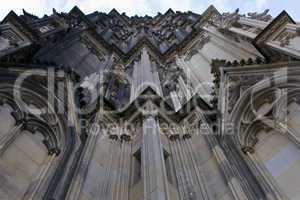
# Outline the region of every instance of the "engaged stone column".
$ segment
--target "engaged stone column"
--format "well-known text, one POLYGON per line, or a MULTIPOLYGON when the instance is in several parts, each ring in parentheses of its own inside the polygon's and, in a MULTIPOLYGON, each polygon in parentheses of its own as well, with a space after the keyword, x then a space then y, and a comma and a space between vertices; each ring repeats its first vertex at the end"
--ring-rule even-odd
POLYGON ((211 135, 207 137, 206 138, 219 165, 228 183, 228 185, 233 195, 235 200, 239 200, 244 199, 242 200, 247 200, 249 199, 246 194, 238 178, 235 170, 232 165, 227 158, 227 157, 224 152, 216 138, 212 135, 211 135))
POLYGON ((147 109, 144 114, 143 125, 142 164, 142 169, 144 188, 144 200, 168 200, 168 190, 166 174, 164 158, 163 153, 163 148, 161 142, 160 134, 159 130, 159 126, 152 108, 151 103, 147 103, 147 109))
POLYGON ((103 134, 102 126, 102 122, 98 117, 95 122, 96 123, 93 123, 89 131, 89 134, 85 145, 79 161, 79 168, 76 170, 72 184, 68 193, 66 199, 75 200, 80 198, 80 194, 87 174, 91 159, 96 145, 98 137, 103 134))
POLYGON ((250 162, 249 161, 249 166, 252 171, 256 176, 256 177, 260 184, 265 194, 267 199, 274 200, 278 200, 287 199, 287 198, 283 192, 279 189, 273 177, 268 173, 266 168, 263 165, 259 158, 255 155, 255 151, 253 147, 244 146, 242 150, 248 158, 250 162))

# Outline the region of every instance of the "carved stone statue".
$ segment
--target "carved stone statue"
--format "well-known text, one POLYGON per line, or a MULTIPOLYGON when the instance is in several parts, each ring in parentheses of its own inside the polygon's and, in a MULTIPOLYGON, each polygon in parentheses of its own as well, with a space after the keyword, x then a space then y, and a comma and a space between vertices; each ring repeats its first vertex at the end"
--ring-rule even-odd
POLYGON ((219 17, 217 18, 216 23, 217 24, 219 28, 223 29, 227 29, 237 22, 240 18, 239 9, 237 9, 232 13, 228 13, 230 12, 224 13, 219 17))
POLYGON ((265 10, 261 13, 254 12, 250 12, 247 14, 251 20, 252 19, 263 21, 267 21, 266 22, 271 20, 272 18, 272 16, 268 14, 269 10, 270 9, 267 9, 265 10))

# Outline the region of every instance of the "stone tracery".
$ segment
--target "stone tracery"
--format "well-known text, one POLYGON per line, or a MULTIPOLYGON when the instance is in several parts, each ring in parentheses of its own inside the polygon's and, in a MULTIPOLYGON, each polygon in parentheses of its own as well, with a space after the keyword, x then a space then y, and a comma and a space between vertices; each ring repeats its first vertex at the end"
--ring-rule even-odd
POLYGON ((11 163, 18 163, 28 170, 35 169, 26 180, 26 173, 14 177, 9 169, 6 174, 0 170, 0 178, 8 175, 9 179, 0 189, 6 199, 55 199, 86 200, 100 199, 125 200, 148 199, 155 200, 206 199, 243 199, 247 200, 266 199, 286 199, 290 197, 300 197, 293 185, 287 190, 277 173, 281 170, 286 177, 291 175, 282 168, 275 168, 286 151, 293 155, 288 162, 296 173, 297 151, 294 144, 299 145, 298 124, 298 111, 290 112, 298 108, 299 84, 299 62, 298 26, 285 11, 273 19, 266 10, 262 13, 240 14, 238 9, 231 13, 220 13, 212 5, 202 14, 169 11, 152 17, 128 16, 115 10, 108 13, 95 12, 86 15, 76 6, 68 13, 60 13, 54 10, 52 15, 40 18, 25 11, 19 16, 12 12, 0 24, 1 35, 0 46, 0 106, 4 108, 0 112, 7 123, 7 128, 0 124, 0 147, 0 168, 6 166, 19 172, 11 163), (37 73, 24 80, 24 86, 13 88, 16 79, 29 69, 40 69, 37 73), (14 189, 18 184, 11 186, 9 182, 20 179, 27 183, 14 195, 14 189), (24 157, 30 157, 35 162, 20 162, 24 157), (18 90, 22 98, 17 100, 14 95, 18 90), (268 150, 275 154, 269 159, 268 150), (35 159, 33 149, 37 149, 35 159))

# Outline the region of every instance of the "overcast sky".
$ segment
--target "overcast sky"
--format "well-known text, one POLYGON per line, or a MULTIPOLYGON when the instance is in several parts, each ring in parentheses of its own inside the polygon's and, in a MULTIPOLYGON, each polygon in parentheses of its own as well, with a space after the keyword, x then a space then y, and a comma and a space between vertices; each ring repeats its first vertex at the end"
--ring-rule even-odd
POLYGON ((0 0, 0 19, 2 20, 10 10, 14 10, 18 14, 22 13, 22 8, 31 13, 41 17, 45 14, 52 14, 52 8, 55 8, 59 12, 68 12, 76 5, 84 12, 87 14, 95 11, 108 12, 113 8, 116 8, 120 13, 124 12, 128 15, 154 15, 158 12, 164 13, 169 7, 176 11, 176 10, 185 11, 190 10, 201 14, 211 3, 221 12, 233 11, 235 8, 240 8, 240 13, 244 13, 256 11, 260 12, 269 7, 271 13, 275 18, 282 10, 286 10, 292 17, 296 21, 300 21, 300 14, 299 10, 300 2, 299 0, 0 0))

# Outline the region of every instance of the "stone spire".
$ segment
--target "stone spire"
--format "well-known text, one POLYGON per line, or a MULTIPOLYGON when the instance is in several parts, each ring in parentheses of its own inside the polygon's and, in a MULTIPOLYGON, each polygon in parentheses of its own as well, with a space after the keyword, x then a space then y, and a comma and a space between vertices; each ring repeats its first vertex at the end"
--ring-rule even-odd
POLYGON ((132 87, 131 96, 130 100, 132 101, 141 93, 147 88, 150 87, 158 94, 162 96, 162 91, 160 81, 158 75, 158 73, 156 69, 153 69, 157 67, 156 66, 155 64, 151 62, 150 57, 148 51, 146 47, 144 47, 141 53, 141 57, 139 61, 135 61, 134 66, 132 81, 132 87))

